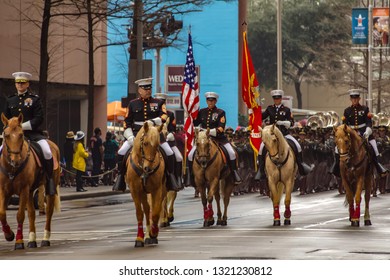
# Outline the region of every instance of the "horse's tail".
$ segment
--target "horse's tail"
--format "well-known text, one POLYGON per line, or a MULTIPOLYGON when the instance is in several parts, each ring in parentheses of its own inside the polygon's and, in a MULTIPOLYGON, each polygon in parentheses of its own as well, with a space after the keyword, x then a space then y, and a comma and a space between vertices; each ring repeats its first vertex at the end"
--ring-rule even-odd
POLYGON ((61 207, 60 192, 60 188, 58 184, 56 188, 57 194, 55 195, 54 202, 54 211, 57 212, 61 212, 61 207))

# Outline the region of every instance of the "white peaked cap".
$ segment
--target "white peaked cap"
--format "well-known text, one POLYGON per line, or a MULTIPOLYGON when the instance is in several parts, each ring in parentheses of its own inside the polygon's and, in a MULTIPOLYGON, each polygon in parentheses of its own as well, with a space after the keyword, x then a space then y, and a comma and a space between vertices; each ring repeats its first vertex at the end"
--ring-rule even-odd
POLYGON ((152 83, 153 78, 143 78, 145 79, 140 79, 135 81, 135 85, 136 84, 139 86, 144 86, 151 85, 152 83))
POLYGON ((209 98, 214 98, 218 100, 219 96, 216 92, 206 92, 205 95, 206 99, 209 98))
POLYGON ((155 98, 160 99, 167 99, 168 98, 168 94, 164 93, 156 93, 154 96, 155 98))
POLYGON ((15 78, 16 83, 17 82, 28 82, 32 77, 32 75, 30 73, 26 72, 16 72, 11 75, 15 78))
POLYGON ((273 90, 272 89, 271 94, 272 97, 277 96, 284 96, 284 91, 279 89, 275 89, 277 90, 273 90))

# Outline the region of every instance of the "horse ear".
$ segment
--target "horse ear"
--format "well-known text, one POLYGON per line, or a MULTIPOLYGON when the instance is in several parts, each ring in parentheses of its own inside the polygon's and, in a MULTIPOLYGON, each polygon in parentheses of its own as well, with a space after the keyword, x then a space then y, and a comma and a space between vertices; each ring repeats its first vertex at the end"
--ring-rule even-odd
POLYGON ((158 132, 161 132, 163 130, 164 126, 164 124, 161 124, 158 128, 158 132))
POLYGON ((145 121, 143 126, 145 133, 148 131, 149 127, 149 125, 148 121, 145 121))
POLYGON ((18 121, 20 125, 21 124, 23 123, 23 115, 21 112, 18 117, 18 121))
POLYGON ((346 133, 347 131, 347 126, 348 125, 344 124, 343 129, 346 133))
POLYGON ((258 127, 260 138, 262 137, 262 128, 263 127, 259 126, 258 127))
POLYGON ((210 128, 207 128, 206 133, 207 136, 209 136, 210 130, 210 128))
POLYGON ((8 120, 6 116, 3 114, 5 113, 1 113, 1 119, 4 125, 4 127, 8 125, 8 120))
POLYGON ((334 125, 333 128, 334 133, 336 133, 337 129, 336 125, 334 125))
POLYGON ((198 138, 199 130, 198 128, 195 128, 195 138, 198 138))

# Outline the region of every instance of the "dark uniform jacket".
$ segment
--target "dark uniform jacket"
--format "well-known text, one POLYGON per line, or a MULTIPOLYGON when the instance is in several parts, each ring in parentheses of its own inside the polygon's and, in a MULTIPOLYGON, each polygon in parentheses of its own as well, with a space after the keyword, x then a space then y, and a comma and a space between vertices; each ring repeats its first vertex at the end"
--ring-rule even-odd
MULTIPOLYGON (((364 106, 359 104, 356 106, 352 106, 348 107, 344 110, 344 114, 342 119, 345 124, 358 131, 361 136, 362 136, 366 129, 366 127, 368 127, 372 128, 372 124, 371 115, 367 106, 364 106)), ((369 140, 373 139, 373 137, 371 134, 369 140)))
POLYGON ((32 141, 37 141, 41 140, 45 138, 40 127, 43 122, 44 118, 41 100, 39 96, 28 91, 21 95, 16 94, 11 96, 7 98, 6 103, 6 109, 5 114, 8 119, 14 117, 18 117, 21 112, 23 115, 23 122, 30 121, 32 130, 25 130, 24 133, 25 137, 32 141))
POLYGON ((146 99, 140 98, 135 99, 131 101, 128 106, 127 115, 125 119, 125 129, 129 127, 132 128, 134 135, 136 135, 143 125, 145 121, 153 119, 159 117, 161 118, 164 124, 167 118, 167 113, 166 108, 164 103, 161 99, 157 99, 152 97, 146 99))
MULTIPOLYGON (((291 128, 294 124, 294 122, 290 108, 286 107, 285 107, 282 103, 277 111, 276 105, 272 105, 268 106, 264 112, 262 113, 262 117, 263 121, 267 118, 271 119, 270 120, 270 125, 274 124, 278 121, 290 121, 291 125, 291 128)), ((288 135, 289 133, 288 129, 284 126, 277 125, 279 126, 277 126, 281 131, 283 135, 288 135)))
POLYGON ((221 143, 225 143, 229 142, 224 132, 226 123, 225 111, 216 107, 212 109, 204 108, 200 110, 198 114, 197 119, 194 120, 194 125, 195 127, 200 125, 202 128, 207 129, 207 128, 211 129, 216 128, 217 133, 216 137, 210 136, 214 139, 221 143))

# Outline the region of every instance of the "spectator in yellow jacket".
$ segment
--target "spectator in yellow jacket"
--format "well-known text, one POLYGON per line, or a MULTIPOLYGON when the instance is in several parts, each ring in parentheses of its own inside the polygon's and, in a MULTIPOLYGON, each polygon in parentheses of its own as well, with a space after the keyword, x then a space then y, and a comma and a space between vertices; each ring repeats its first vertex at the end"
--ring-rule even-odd
POLYGON ((87 151, 85 150, 84 141, 85 133, 81 131, 78 131, 74 137, 75 141, 74 146, 73 163, 73 167, 76 171, 76 191, 79 192, 83 192, 88 191, 83 188, 83 186, 82 176, 85 172, 86 168, 86 159, 87 159, 89 155, 87 151))

